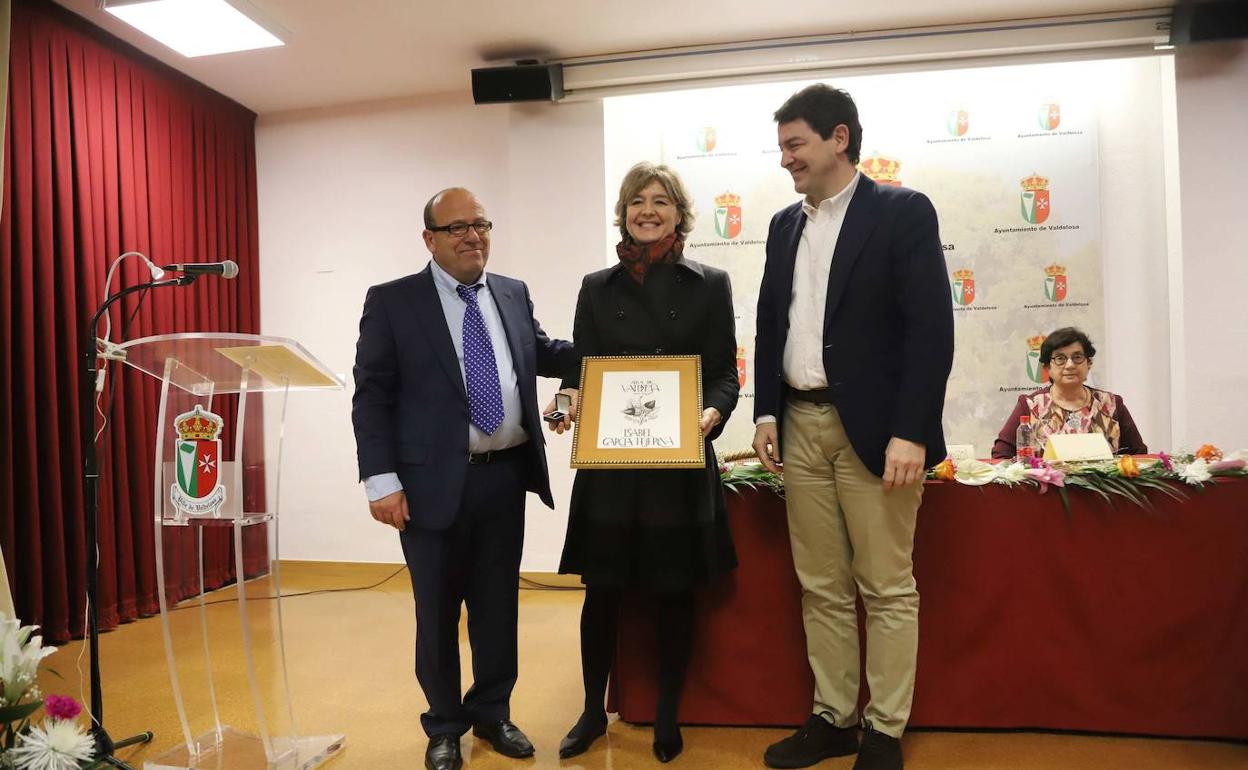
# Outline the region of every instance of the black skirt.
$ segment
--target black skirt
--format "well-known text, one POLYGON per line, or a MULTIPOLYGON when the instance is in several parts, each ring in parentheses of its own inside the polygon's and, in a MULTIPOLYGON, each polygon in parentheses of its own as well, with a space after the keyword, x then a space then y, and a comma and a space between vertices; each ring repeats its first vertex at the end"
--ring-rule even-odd
POLYGON ((667 591, 684 591, 709 582, 719 573, 735 568, 737 561, 727 520, 724 496, 714 455, 708 443, 705 469, 582 469, 577 472, 571 498, 568 529, 559 572, 580 575, 585 585, 667 591))

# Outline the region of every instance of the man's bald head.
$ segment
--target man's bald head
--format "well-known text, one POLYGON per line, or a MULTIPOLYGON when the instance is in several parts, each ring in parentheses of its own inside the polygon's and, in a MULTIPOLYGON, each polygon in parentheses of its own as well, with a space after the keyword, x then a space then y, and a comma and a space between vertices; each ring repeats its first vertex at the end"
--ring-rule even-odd
POLYGON ((463 187, 451 187, 439 191, 428 200, 423 211, 423 220, 425 228, 431 228, 447 223, 437 221, 435 213, 435 209, 442 200, 447 196, 466 196, 476 199, 475 194, 463 187))

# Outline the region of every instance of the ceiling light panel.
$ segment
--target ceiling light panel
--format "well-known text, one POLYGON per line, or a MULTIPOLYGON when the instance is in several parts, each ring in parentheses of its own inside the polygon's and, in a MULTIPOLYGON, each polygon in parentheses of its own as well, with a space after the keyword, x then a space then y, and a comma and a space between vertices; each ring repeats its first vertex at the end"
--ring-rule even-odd
POLYGON ((104 10, 186 57, 196 57, 285 45, 283 40, 255 19, 239 8, 255 11, 243 3, 220 0, 139 0, 135 2, 107 2, 104 10))

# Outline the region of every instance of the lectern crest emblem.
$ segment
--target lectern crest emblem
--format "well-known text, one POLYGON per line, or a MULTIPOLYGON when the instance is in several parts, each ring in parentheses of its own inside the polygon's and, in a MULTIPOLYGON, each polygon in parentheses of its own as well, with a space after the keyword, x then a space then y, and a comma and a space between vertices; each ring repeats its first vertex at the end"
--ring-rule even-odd
POLYGON ((173 421, 178 438, 175 444, 175 482, 171 488, 171 500, 175 508, 188 516, 217 516, 225 501, 225 488, 220 481, 221 441, 219 437, 224 422, 221 417, 196 405, 193 410, 179 415, 173 421))

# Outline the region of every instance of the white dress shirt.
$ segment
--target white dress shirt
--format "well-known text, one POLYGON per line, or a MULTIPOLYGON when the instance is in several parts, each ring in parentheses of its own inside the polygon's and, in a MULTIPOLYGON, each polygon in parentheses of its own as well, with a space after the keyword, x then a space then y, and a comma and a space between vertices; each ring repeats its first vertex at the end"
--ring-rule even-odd
MULTIPOLYGON (((477 283, 482 287, 477 292, 477 299, 490 339, 498 369, 504 409, 504 420, 492 435, 488 435, 470 423, 468 427, 469 452, 477 453, 501 450, 519 445, 530 438, 521 424, 522 408, 517 376, 501 317, 483 272, 477 283)), ((461 376, 464 377, 464 352, 462 328, 467 305, 455 288, 461 284, 431 259, 430 268, 457 357, 461 376)), ((368 477, 365 481, 365 489, 370 502, 403 489, 396 473, 390 472, 368 477)))
MULTIPOLYGON (((802 206, 806 219, 796 252, 791 299, 788 315, 789 328, 782 359, 782 368, 785 380, 790 387, 801 390, 825 389, 828 384, 823 359, 823 336, 829 277, 835 249, 849 204, 861 176, 859 171, 840 192, 824 200, 816 207, 804 200, 802 206)), ((775 422, 775 415, 761 415, 755 423, 775 422)))

